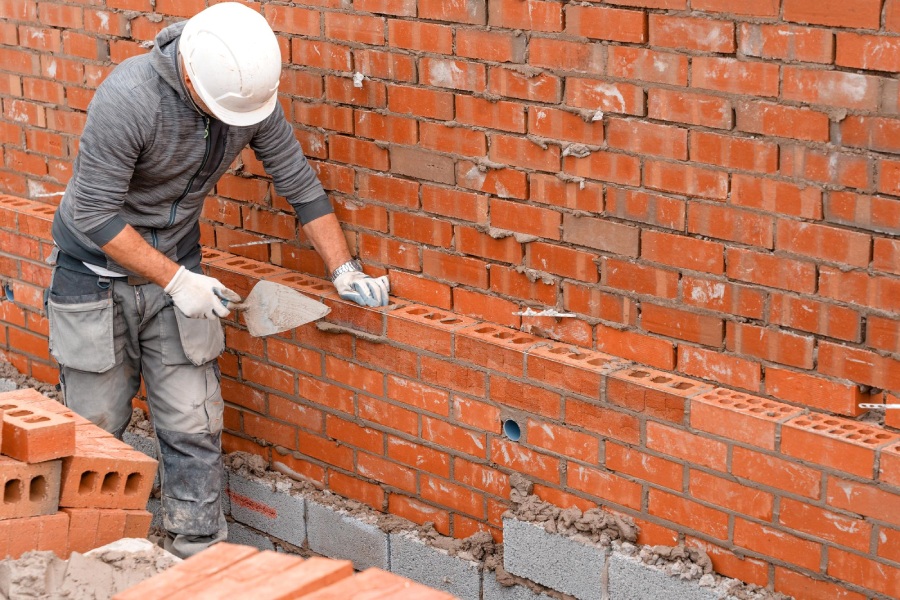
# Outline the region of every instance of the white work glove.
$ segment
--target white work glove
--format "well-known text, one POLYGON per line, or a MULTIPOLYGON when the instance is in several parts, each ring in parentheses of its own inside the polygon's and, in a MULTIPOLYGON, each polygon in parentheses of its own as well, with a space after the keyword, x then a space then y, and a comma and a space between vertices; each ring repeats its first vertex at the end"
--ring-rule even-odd
POLYGON ((361 271, 351 271, 340 274, 333 282, 339 296, 343 299, 352 301, 363 306, 384 306, 388 304, 390 287, 388 276, 373 278, 361 271))
POLYGON ((192 272, 181 266, 174 276, 164 289, 172 298, 176 307, 180 309, 184 315, 190 318, 203 318, 226 317, 230 312, 226 305, 230 302, 241 302, 240 296, 226 287, 216 279, 192 272))

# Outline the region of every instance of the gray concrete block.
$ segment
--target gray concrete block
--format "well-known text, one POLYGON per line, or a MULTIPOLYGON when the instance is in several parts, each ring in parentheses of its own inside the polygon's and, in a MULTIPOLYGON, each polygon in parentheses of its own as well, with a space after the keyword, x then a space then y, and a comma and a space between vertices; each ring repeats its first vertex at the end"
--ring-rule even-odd
POLYGON ((494 571, 485 570, 483 574, 483 583, 482 600, 553 600, 545 594, 539 594, 524 586, 519 585, 509 586, 503 586, 498 582, 494 571))
POLYGON ((153 515, 150 527, 153 529, 162 527, 162 517, 161 500, 157 498, 149 498, 146 510, 153 515))
POLYGON ((542 526, 512 518, 504 518, 504 568, 510 573, 530 580, 560 592, 572 595, 581 600, 601 600, 604 596, 603 572, 607 553, 605 548, 558 534, 548 534, 542 526))
POLYGON ((298 547, 303 547, 307 536, 305 519, 306 501, 303 497, 292 495, 289 488, 280 491, 276 482, 264 479, 252 479, 233 473, 229 473, 228 484, 231 516, 235 520, 298 547))
POLYGON ((139 434, 132 431, 125 431, 123 435, 122 440, 133 448, 158 461, 158 452, 156 440, 149 436, 139 434))
POLYGON ((228 524, 228 532, 227 541, 230 543, 245 545, 255 547, 261 550, 275 550, 274 544, 265 536, 239 523, 232 522, 228 524))
POLYGON ((354 568, 358 570, 373 567, 390 570, 389 564, 388 534, 372 524, 365 521, 360 517, 308 499, 307 504, 307 537, 310 550, 325 557, 349 560, 353 562, 354 568))
POLYGON ((230 472, 225 468, 223 475, 223 485, 221 497, 223 512, 226 515, 231 515, 231 504, 230 497, 228 493, 230 478, 229 480, 230 472))
POLYGON ((480 564, 453 556, 442 550, 429 545, 412 533, 390 533, 390 567, 392 572, 436 589, 447 592, 462 600, 481 600, 481 573, 480 564))
POLYGON ((616 553, 610 555, 608 587, 609 586, 609 600, 668 600, 674 598, 681 600, 715 600, 720 597, 716 592, 709 588, 700 587, 698 581, 683 580, 677 577, 669 575, 658 568, 644 563, 638 558, 616 553))
POLYGON ((10 379, 2 378, 0 381, 0 393, 9 392, 18 389, 17 385, 15 381, 10 379))

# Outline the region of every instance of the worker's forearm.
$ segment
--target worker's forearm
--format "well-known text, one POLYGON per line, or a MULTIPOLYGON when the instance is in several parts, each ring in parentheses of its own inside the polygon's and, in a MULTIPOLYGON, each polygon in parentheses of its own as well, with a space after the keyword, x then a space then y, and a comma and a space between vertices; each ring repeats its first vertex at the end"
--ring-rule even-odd
POLYGON ((304 233, 308 236, 314 247, 325 263, 329 274, 339 266, 352 258, 344 234, 336 217, 333 213, 322 216, 307 223, 303 227, 304 233))
POLYGON ((180 266, 155 249, 149 244, 130 226, 126 226, 121 232, 101 248, 110 258, 130 271, 140 275, 163 287, 167 285, 178 270, 180 266))

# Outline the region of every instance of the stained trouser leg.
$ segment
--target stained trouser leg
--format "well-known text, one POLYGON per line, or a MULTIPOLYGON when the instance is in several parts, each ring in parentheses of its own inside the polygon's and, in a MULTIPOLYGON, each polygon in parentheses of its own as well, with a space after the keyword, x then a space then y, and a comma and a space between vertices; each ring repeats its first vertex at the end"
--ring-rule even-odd
MULTIPOLYGON (((221 448, 222 420, 224 405, 219 384, 220 375, 215 358, 197 366, 186 355, 197 356, 196 348, 185 349, 171 302, 158 286, 144 286, 148 306, 163 305, 150 320, 145 322, 141 336, 142 370, 146 385, 148 402, 160 449, 163 525, 168 533, 163 545, 175 555, 186 558, 227 537, 227 526, 222 509, 223 463, 221 448)), ((190 345, 204 337, 191 335, 184 340, 190 345)), ((217 320, 196 325, 222 328, 217 320)))

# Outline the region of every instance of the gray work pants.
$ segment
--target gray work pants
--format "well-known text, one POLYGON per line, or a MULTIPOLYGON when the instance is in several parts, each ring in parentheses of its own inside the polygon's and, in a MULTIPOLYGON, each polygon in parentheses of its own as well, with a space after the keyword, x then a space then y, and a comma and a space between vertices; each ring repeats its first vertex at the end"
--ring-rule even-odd
POLYGON ((168 534, 164 542, 166 549, 184 559, 225 538, 228 530, 221 505, 223 471, 221 444, 224 405, 219 384, 220 374, 216 360, 224 348, 224 336, 219 319, 189 319, 179 312, 159 285, 131 285, 124 278, 104 278, 56 266, 47 299, 51 352, 60 365, 60 378, 67 406, 120 439, 131 417, 133 397, 137 394, 143 377, 151 418, 159 444, 163 523, 168 534))

